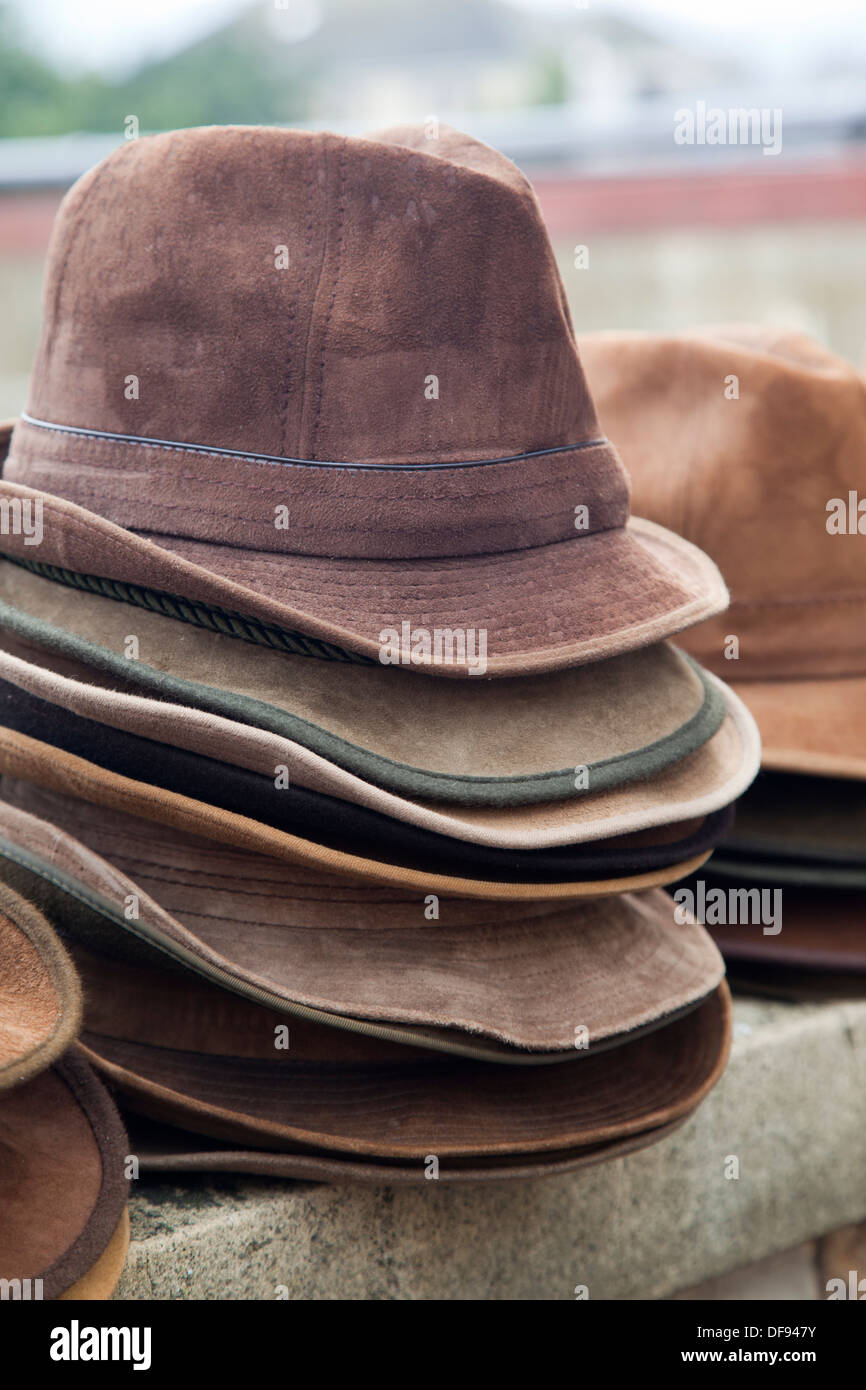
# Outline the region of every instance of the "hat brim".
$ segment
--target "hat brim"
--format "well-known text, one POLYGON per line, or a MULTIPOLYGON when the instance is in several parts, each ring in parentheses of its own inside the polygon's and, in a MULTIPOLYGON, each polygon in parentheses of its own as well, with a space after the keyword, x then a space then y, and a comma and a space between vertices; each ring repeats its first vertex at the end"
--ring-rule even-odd
POLYGON ((127 1183, 122 1171, 129 1145, 116 1108, 89 1066, 72 1050, 52 1068, 0 1096, 0 1128, 4 1153, 0 1169, 0 1207, 3 1211, 0 1277, 12 1279, 42 1279, 44 1299, 56 1299, 93 1271, 113 1241, 127 1204, 127 1183))
MULTIPOLYGON (((87 575, 112 579, 203 602, 227 612, 250 615, 287 630, 302 633, 379 662, 384 632, 408 622, 410 631, 458 628, 487 634, 486 676, 526 675, 591 662, 655 643, 724 610, 729 596, 715 564, 695 546, 654 523, 633 517, 626 526, 538 548, 465 558, 380 561, 289 555, 167 536, 134 533, 64 499, 0 479, 0 498, 40 501, 44 521, 38 557, 24 535, 4 536, 4 552, 87 575)), ((471 663, 455 661, 412 667, 419 672, 458 677, 471 676, 471 663)))
POLYGON ((149 1117, 240 1145, 276 1149, 299 1146, 343 1154, 423 1160, 432 1153, 440 1158, 542 1153, 620 1139, 678 1119, 694 1109, 717 1081, 727 1060, 731 1031, 730 995, 723 981, 710 997, 676 1021, 597 1055, 590 1049, 576 1060, 530 1072, 481 1063, 427 1061, 413 1065, 287 1068, 278 1063, 178 1051, 117 1040, 85 1032, 82 1043, 86 1056, 134 1108, 149 1117))
MULTIPOLYGON (((432 833, 494 848, 528 851, 585 844, 595 840, 614 838, 710 815, 735 800, 749 785, 760 767, 760 743, 757 729, 744 704, 714 677, 708 676, 725 700, 727 715, 720 728, 703 747, 650 779, 596 795, 590 791, 567 802, 540 803, 531 807, 452 807, 446 812, 442 803, 412 802, 372 788, 343 774, 334 790, 337 801, 350 801, 432 833)), ((153 789, 135 779, 101 770, 84 759, 61 753, 42 741, 11 730, 0 730, 0 769, 93 800, 126 794, 128 803, 117 807, 151 817, 149 806, 169 815, 175 793, 153 789), (80 781, 63 773, 72 758, 80 781)), ((302 836, 285 834, 280 849, 284 856, 294 844, 298 862, 344 863, 344 871, 409 883, 412 869, 378 866, 358 855, 341 855, 302 836)), ((509 896, 508 891, 469 889, 475 877, 457 875, 438 881, 443 891, 476 896, 509 896)), ((185 796, 191 826, 203 835, 203 804, 185 796)), ((236 831, 250 847, 272 852, 267 845, 250 843, 251 827, 261 823, 239 816, 236 831)), ((226 838, 229 810, 211 815, 210 820, 222 821, 221 838, 226 838)), ((421 887, 432 880, 429 874, 411 879, 421 887)), ((524 896, 555 896, 544 890, 524 896)), ((578 896, 583 890, 574 888, 563 896, 578 896)), ((187 825, 182 815, 177 824, 187 825)))
MULTIPOLYGON (((132 1143, 143 1174, 224 1174, 330 1183, 353 1183, 383 1187, 427 1185, 427 1165, 383 1159, 359 1159, 312 1152, 296 1153, 237 1148, 166 1125, 160 1125, 130 1112, 129 1121, 132 1143)), ((503 1155, 487 1159, 452 1159, 437 1171, 436 1181, 447 1183, 485 1183, 563 1175, 639 1152, 674 1135, 691 1117, 691 1111, 676 1119, 629 1137, 563 1151, 552 1151, 529 1161, 524 1157, 503 1155)))
POLYGON ((126 654, 131 613, 112 597, 75 590, 8 561, 0 564, 0 619, 5 677, 103 722, 171 742, 201 736, 215 716, 236 726, 224 747, 240 751, 266 732, 285 743, 293 779, 327 792, 336 775, 401 794, 467 805, 515 805, 575 797, 577 770, 585 773, 585 785, 598 792, 650 777, 701 747, 720 726, 726 710, 718 690, 689 658, 667 642, 558 673, 488 682, 418 679, 413 671, 319 660, 260 647, 251 661, 248 644, 238 637, 197 627, 179 617, 138 609, 134 620, 139 656, 133 664, 126 654))
POLYGON ((520 852, 468 843, 456 836, 443 836, 354 802, 323 795, 274 777, 275 770, 285 767, 282 751, 275 740, 252 769, 239 765, 218 741, 210 746, 216 757, 193 753, 170 742, 143 737, 90 718, 83 718, 61 701, 46 701, 4 678, 0 652, 0 725, 39 740, 109 771, 136 780, 145 768, 152 785, 180 795, 194 787, 198 801, 244 816, 322 846, 429 873, 486 878, 506 882, 620 879, 674 864, 716 847, 727 830, 725 812, 657 828, 631 836, 520 852))
MULTIPOLYGON (((417 888, 423 896, 441 893, 463 897, 505 901, 592 898, 640 891, 674 882, 699 868, 711 854, 709 849, 688 859, 644 872, 603 878, 506 882, 492 878, 478 879, 416 869, 322 845, 239 814, 160 787, 115 773, 51 745, 0 726, 0 774, 158 823, 227 845, 281 860, 383 884, 417 888)), ((663 806, 657 808, 659 823, 668 819, 663 806)))
POLYGON ((733 688, 749 708, 758 725, 762 742, 762 766, 769 770, 851 779, 866 780, 866 675, 815 679, 733 682, 733 688))
MULTIPOLYGON (((117 817, 103 817, 117 859, 103 858, 54 826, 3 805, 2 873, 17 865, 20 885, 36 896, 67 938, 98 952, 162 967, 172 960, 190 973, 280 1012, 375 1036, 387 1024, 394 1030, 441 1030, 432 1039, 409 1036, 409 1041, 472 1057, 486 1052, 500 1061, 532 1062, 515 1048, 542 1054, 570 1054, 576 1024, 585 1025, 598 1045, 690 1006, 716 986, 724 973, 721 958, 703 928, 675 920, 672 900, 660 891, 578 903, 546 911, 539 904, 510 914, 478 904, 441 901, 439 920, 426 921, 423 901, 386 894, 380 910, 367 885, 312 879, 299 883, 296 871, 172 832, 117 817), (325 926, 317 900, 334 896, 334 921, 352 922, 353 904, 367 926, 325 926), (403 925, 376 926, 377 910, 403 925), (125 912, 129 902, 137 904, 135 919, 125 912)), ((91 808, 81 807, 81 834, 92 828, 91 808)))
POLYGON ((56 933, 38 910, 4 883, 0 885, 0 1092, 37 1076, 68 1050, 79 1030, 81 1018, 81 989, 74 965, 56 933))
POLYGON ((105 1301, 110 1298, 118 1283, 126 1261, 130 1243, 130 1223, 128 1209, 124 1209, 121 1219, 110 1241, 93 1266, 72 1286, 58 1296, 59 1301, 105 1301))

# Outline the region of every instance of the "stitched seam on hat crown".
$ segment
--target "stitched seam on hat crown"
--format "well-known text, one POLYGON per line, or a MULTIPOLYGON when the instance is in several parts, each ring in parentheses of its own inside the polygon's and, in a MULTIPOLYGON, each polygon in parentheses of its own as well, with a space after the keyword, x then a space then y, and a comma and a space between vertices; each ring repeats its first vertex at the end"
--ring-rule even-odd
POLYGON ((311 453, 315 459, 318 440, 324 393, 325 365, 328 339, 331 321, 343 259, 344 231, 346 204, 346 174, 348 141, 345 137, 342 143, 339 167, 339 214, 337 238, 337 250, 332 289, 329 299, 322 335, 317 401, 311 443, 311 453))
POLYGON ((307 220, 304 255, 301 268, 292 302, 286 346, 286 356, 281 414, 281 439, 285 449, 288 427, 288 414, 291 392, 291 364, 301 291, 312 248, 313 224, 313 140, 308 142, 307 165, 307 220))

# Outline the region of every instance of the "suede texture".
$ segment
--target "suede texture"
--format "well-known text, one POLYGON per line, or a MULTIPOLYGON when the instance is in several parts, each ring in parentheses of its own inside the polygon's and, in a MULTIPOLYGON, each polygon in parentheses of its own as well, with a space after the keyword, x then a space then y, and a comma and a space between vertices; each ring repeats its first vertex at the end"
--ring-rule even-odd
POLYGON ((460 1061, 358 1064, 354 1066, 293 1064, 290 1051, 275 1060, 234 1059, 125 1041, 95 1033, 85 1033, 85 1054, 141 1113, 223 1140, 266 1149, 311 1148, 362 1156, 424 1160, 431 1152, 442 1158, 546 1152, 620 1138, 665 1124, 692 1110, 718 1080, 730 1043, 730 998, 724 982, 707 1000, 682 1018, 606 1053, 581 1055, 563 1065, 527 1072, 460 1061))
POLYGON ((740 694, 752 706, 764 738, 767 767, 866 778, 866 641, 866 587, 857 514, 851 532, 849 494, 857 501, 866 493, 866 381, 854 368, 804 335, 781 329, 735 325, 693 331, 679 336, 622 333, 589 335, 582 342, 582 355, 603 422, 622 446, 633 477, 635 506, 704 548, 721 567, 733 594, 730 611, 692 630, 684 644, 705 664, 740 682, 740 694), (827 530, 831 499, 842 501, 847 524, 839 535, 827 530), (731 633, 739 638, 739 659, 725 660, 725 638, 731 633), (724 385, 736 376, 738 398, 728 400, 724 385))
MULTIPOLYGON (((760 748, 756 728, 744 705, 713 677, 706 677, 727 706, 728 714, 718 731, 703 747, 650 780, 601 792, 587 791, 580 800, 541 803, 526 807, 452 807, 439 802, 416 802, 397 797, 335 770, 333 766, 294 752, 285 744, 282 757, 271 766, 288 768, 288 784, 302 795, 303 784, 315 780, 317 790, 342 803, 337 820, 344 822, 353 814, 347 802, 390 819, 393 834, 398 821, 439 836, 498 849, 535 851, 560 846, 585 845, 594 840, 617 838, 710 815, 730 803, 748 786, 759 768, 760 748), (299 765, 304 775, 294 777, 299 765)), ((251 729, 246 746, 255 745, 253 760, 258 768, 262 750, 251 729)))
MULTIPOLYGON (((132 613, 111 599, 71 590, 10 564, 0 565, 0 617, 9 651, 24 653, 14 642, 37 644, 36 648, 78 664, 77 679, 110 681, 112 689, 135 690, 272 730, 375 785, 415 798, 423 796, 468 804, 514 804, 574 796, 574 767, 586 766, 592 787, 599 790, 650 776, 701 746, 716 730, 724 714, 721 702, 675 649, 663 643, 607 661, 544 677, 455 684, 432 676, 421 683, 409 672, 377 667, 346 667, 263 649, 252 662, 244 644, 230 637, 195 629, 156 613, 132 613), (126 656, 133 631, 139 647, 134 661, 126 656)), ((73 675, 71 666, 52 668, 73 675)))
POLYGON ((305 838, 319 845, 422 871, 499 879, 505 882, 599 879, 607 875, 618 878, 662 868, 713 848, 730 827, 723 815, 708 816, 694 832, 680 839, 661 833, 656 844, 585 846, 518 853, 481 847, 431 833, 348 802, 284 784, 274 776, 280 762, 265 763, 259 773, 121 731, 72 713, 59 704, 38 699, 22 688, 0 678, 0 725, 32 737, 38 734, 53 745, 108 770, 180 794, 193 790, 199 800, 305 838))
POLYGON ((91 1269, 69 1289, 58 1295, 58 1301, 104 1301, 109 1300, 118 1283, 124 1267, 130 1244, 130 1224, 128 1210, 124 1210, 114 1234, 108 1244, 91 1269))
POLYGON ((79 1030, 81 1018, 81 991, 75 968, 58 937, 34 905, 5 885, 0 886, 0 1092, 35 1077, 68 1050, 79 1030))
MULTIPOLYGON (((223 1173, 318 1182, 367 1184, 382 1187, 426 1184, 425 1164, 384 1159, 360 1159, 313 1152, 277 1152, 258 1149, 241 1149, 150 1120, 130 1112, 128 1118, 142 1173, 167 1174, 191 1173, 210 1174, 223 1173)), ((526 1179, 570 1173, 641 1150, 669 1137, 689 1119, 688 1113, 678 1119, 631 1136, 598 1144, 590 1144, 568 1151, 552 1151, 531 1161, 519 1156, 451 1160, 439 1169, 439 1183, 482 1183, 526 1179)))
POLYGON ((420 889, 423 894, 444 892, 472 898, 513 900, 594 897, 665 885, 693 871, 709 856, 706 851, 678 864, 622 878, 545 882, 505 882, 426 872, 327 847, 189 797, 122 776, 8 728, 0 727, 0 774, 38 786, 77 796, 88 802, 126 812, 238 848, 250 849, 287 862, 329 869, 336 873, 420 889))
POLYGON ((866 781, 866 677, 847 676, 832 678, 736 682, 732 686, 749 707, 758 725, 762 742, 762 766, 770 770, 866 781))
POLYGON ((514 1047, 565 1053, 573 1044, 576 1006, 597 1041, 649 1025, 692 1004, 715 987, 723 972, 720 959, 702 929, 674 921, 671 899, 659 892, 577 903, 558 909, 538 903, 494 915, 482 905, 440 900, 438 921, 425 917, 425 901, 356 883, 333 887, 331 879, 312 876, 127 817, 80 805, 75 835, 12 804, 10 797, 50 814, 53 798, 3 784, 1 872, 29 870, 34 894, 65 936, 121 963, 176 962, 188 972, 217 974, 229 992, 266 991, 275 1010, 334 1024, 340 1021, 320 1014, 484 1035, 514 1047))
POLYGON ((49 1070, 0 1096, 0 1201, 0 1278, 42 1278, 45 1299, 54 1299, 91 1271, 112 1241, 126 1206, 128 1185, 122 1171, 129 1144, 114 1105, 88 1065, 72 1051, 49 1070))
MULTIPOLYGON (((115 688, 117 682, 76 661, 0 632, 0 676, 8 683, 46 701, 109 728, 140 735, 166 746, 180 748, 273 778, 277 767, 283 766, 290 782, 422 827, 432 814, 437 832, 462 838, 461 821, 449 812, 449 803, 436 803, 442 809, 426 812, 416 803, 377 787, 275 732, 221 716, 192 705, 181 705, 115 688)), ((689 721, 688 742, 696 735, 696 722, 708 728, 707 737, 699 739, 701 748, 717 731, 725 714, 725 699, 718 687, 706 682, 706 696, 697 715, 689 721)), ((660 743, 640 754, 642 780, 647 780, 658 756, 665 767, 672 750, 667 739, 663 752, 660 743)), ((606 770, 614 770, 617 778, 623 774, 618 759, 612 764, 587 768, 587 779, 596 795, 606 770)), ((578 769, 572 768, 568 776, 570 794, 574 796, 578 769)), ((682 728, 673 738, 682 751, 682 728)), ((269 722, 269 713, 260 714, 257 708, 253 715, 269 722)), ((556 790, 545 780, 548 796, 556 790)), ((277 724, 280 720, 279 711, 271 711, 277 724)), ((478 798, 482 803, 489 798, 482 792, 478 798)))
MULTIPOLYGON (((132 581, 270 620, 375 657, 385 626, 486 628, 492 676, 552 669, 647 645, 723 608, 727 594, 716 570, 673 536, 662 540, 666 561, 639 529, 628 529, 628 479, 614 447, 601 435, 579 360, 561 281, 531 186, 509 160, 447 127, 434 142, 410 127, 369 139, 261 128, 192 129, 125 143, 73 187, 62 204, 52 240, 43 298, 43 331, 26 414, 14 431, 0 491, 9 500, 33 488, 48 502, 41 559, 89 574, 132 581)), ((468 674, 460 658, 441 667, 444 676, 468 674)))

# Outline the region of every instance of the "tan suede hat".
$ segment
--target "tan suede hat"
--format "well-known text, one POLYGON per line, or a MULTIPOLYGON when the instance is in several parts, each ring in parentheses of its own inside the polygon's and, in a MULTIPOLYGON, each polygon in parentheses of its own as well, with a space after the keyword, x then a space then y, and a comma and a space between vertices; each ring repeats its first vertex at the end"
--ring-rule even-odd
POLYGON ((599 427, 581 367, 562 283, 534 193, 514 164, 474 139, 443 127, 434 141, 418 126, 364 138, 270 128, 212 126, 125 142, 69 191, 57 219, 47 272, 42 336, 26 413, 14 429, 0 499, 24 523, 2 538, 5 551, 52 568, 54 577, 149 605, 187 600, 206 623, 250 620, 248 631, 293 649, 409 664, 420 673, 510 675, 558 669, 649 645, 723 609, 728 596, 715 565, 685 540, 629 515, 628 474, 599 427), (32 543, 37 506, 42 538, 32 543))
POLYGON ((731 609, 689 633, 684 644, 704 663, 733 682, 759 722, 765 768, 866 779, 866 540, 866 382, 854 368, 799 332, 735 325, 672 335, 604 333, 582 339, 582 355, 602 421, 621 445, 633 477, 635 506, 646 515, 681 532, 717 560, 732 590, 731 609), (730 636, 738 639, 738 659, 726 659, 730 636))
POLYGON ((0 875, 33 898, 66 938, 122 960, 179 969, 192 985, 198 977, 280 1013, 351 1032, 519 1065, 560 1061, 573 1050, 576 1024, 587 1026, 597 1047, 687 1009, 715 988, 724 974, 721 958, 703 928, 676 922, 671 898, 658 890, 560 906, 539 902, 489 904, 389 889, 284 864, 86 803, 71 801, 23 784, 4 784, 0 813, 0 875))
POLYGON ((25 1299, 106 1299, 119 1278, 130 1239, 123 1162, 129 1148, 121 1122, 106 1091, 72 1047, 81 1023, 81 989, 73 963, 43 915, 4 883, 0 885, 0 1279, 10 1281, 13 1297, 25 1299))
POLYGON ((728 702, 721 684, 711 677, 707 680, 722 708, 734 710, 707 745, 658 775, 609 791, 587 790, 571 799, 524 807, 470 808, 412 801, 378 789, 274 734, 168 701, 143 698, 62 675, 47 667, 8 653, 0 636, 0 725, 137 781, 142 776, 167 791, 195 791, 197 799, 303 837, 324 847, 351 849, 357 855, 425 871, 520 882, 620 877, 672 863, 714 846, 729 827, 724 809, 757 768, 757 741, 739 702, 728 702))
POLYGON ((230 634, 208 631, 154 611, 135 611, 111 598, 66 587, 9 562, 0 562, 0 642, 5 651, 102 689, 74 708, 99 720, 206 753, 219 746, 226 758, 244 752, 253 730, 269 733, 296 782, 355 800, 377 788, 394 794, 394 802, 428 800, 456 806, 510 806, 571 799, 647 780, 705 745, 725 719, 724 697, 692 661, 666 642, 603 661, 540 676, 461 682, 378 666, 351 666, 249 645, 230 634), (137 721, 117 722, 124 701, 113 697, 124 690, 148 700, 137 721), (227 731, 224 720, 248 726, 248 733, 227 731), (154 700, 171 713, 158 723, 154 700), (210 744, 200 735, 210 725, 210 744))
POLYGON ((691 1112, 718 1079, 728 1053, 731 1007, 724 983, 676 1020, 634 1037, 624 1036, 615 1048, 572 1048, 567 1062, 526 1071, 456 1058, 296 1021, 287 1030, 283 1016, 209 988, 76 952, 85 987, 85 1053, 122 1094, 126 1105, 148 1116, 240 1146, 303 1153, 309 1151, 359 1159, 393 1159, 416 1164, 419 1177, 432 1154, 442 1166, 451 1161, 550 1153, 618 1140, 659 1128, 691 1112))

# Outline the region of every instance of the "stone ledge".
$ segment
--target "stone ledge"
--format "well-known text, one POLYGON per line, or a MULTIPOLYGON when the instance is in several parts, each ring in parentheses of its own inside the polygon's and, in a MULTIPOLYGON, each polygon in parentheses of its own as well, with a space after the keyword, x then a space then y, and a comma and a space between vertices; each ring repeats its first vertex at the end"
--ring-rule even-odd
POLYGON ((417 1190, 369 1189, 229 1178, 175 1182, 140 1180, 131 1201, 133 1244, 115 1299, 274 1299, 283 1285, 292 1299, 572 1299, 575 1285, 587 1285, 591 1299, 663 1298, 866 1217, 866 1002, 790 1004, 739 998, 735 1008, 735 1040, 729 1067, 721 1083, 689 1124, 653 1149, 574 1175, 492 1186, 439 1188, 432 1181, 417 1190), (724 1177, 729 1154, 739 1158, 739 1179, 724 1177))

